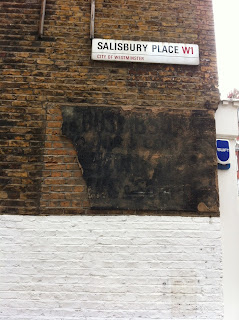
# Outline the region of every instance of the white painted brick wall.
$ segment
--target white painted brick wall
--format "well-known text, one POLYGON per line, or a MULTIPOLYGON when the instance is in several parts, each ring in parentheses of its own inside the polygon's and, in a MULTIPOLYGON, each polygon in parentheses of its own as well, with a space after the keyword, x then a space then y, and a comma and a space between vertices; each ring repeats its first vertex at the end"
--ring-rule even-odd
POLYGON ((0 265, 0 320, 7 320, 73 320, 109 320, 141 320, 148 319, 169 320, 200 320, 207 319, 214 320, 223 319, 222 290, 221 236, 220 218, 157 217, 153 216, 29 216, 13 216, 0 216, 0 250, 1 254, 0 265))

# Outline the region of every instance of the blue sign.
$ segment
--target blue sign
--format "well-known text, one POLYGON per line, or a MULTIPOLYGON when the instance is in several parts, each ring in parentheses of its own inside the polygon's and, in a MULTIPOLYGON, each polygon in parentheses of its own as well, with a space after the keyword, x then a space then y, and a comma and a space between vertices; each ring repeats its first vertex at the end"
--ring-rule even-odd
POLYGON ((226 170, 230 168, 230 158, 229 141, 227 140, 217 139, 217 152, 218 168, 221 169, 226 170))

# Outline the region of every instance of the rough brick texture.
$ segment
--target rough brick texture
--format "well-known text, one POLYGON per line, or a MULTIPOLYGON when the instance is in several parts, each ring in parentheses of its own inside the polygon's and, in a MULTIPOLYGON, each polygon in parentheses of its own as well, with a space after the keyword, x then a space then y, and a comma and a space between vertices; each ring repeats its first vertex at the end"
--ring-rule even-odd
POLYGON ((162 320, 219 320, 223 319, 223 313, 221 277, 222 275, 220 235, 220 218, 205 218, 145 216, 112 217, 68 216, 17 216, 1 215, 0 220, 1 251, 0 270, 1 277, 0 286, 0 320, 7 320, 84 320, 104 320, 108 319, 121 320, 149 320, 153 319, 162 320))
POLYGON ((186 66, 97 62, 90 59, 91 43, 89 37, 90 15, 90 1, 62 0, 47 0, 43 39, 37 37, 40 12, 40 0, 2 0, 0 4, 0 39, 1 51, 0 55, 1 79, 0 85, 1 101, 0 111, 1 121, 1 151, 0 156, 1 166, 0 179, 1 187, 0 196, 2 213, 34 214, 39 213, 83 213, 88 206, 86 188, 79 169, 75 152, 71 143, 61 136, 61 105, 94 106, 169 108, 185 108, 213 110, 217 107, 218 98, 216 60, 213 25, 212 0, 140 1, 131 0, 127 1, 96 0, 95 37, 103 38, 195 43, 200 46, 200 66, 186 66))

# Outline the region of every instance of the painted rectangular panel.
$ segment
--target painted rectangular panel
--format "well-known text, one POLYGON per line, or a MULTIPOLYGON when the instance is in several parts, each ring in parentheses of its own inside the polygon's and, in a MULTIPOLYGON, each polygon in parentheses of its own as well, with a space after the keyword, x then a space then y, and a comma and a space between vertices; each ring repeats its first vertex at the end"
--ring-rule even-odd
POLYGON ((217 173, 214 121, 213 115, 204 111, 179 111, 173 110, 169 111, 157 110, 125 110, 121 108, 99 107, 68 107, 62 107, 63 119, 62 133, 70 139, 74 145, 77 152, 79 162, 83 170, 83 176, 87 185, 90 204, 92 209, 150 210, 184 212, 218 212, 217 173))
POLYGON ((124 40, 102 39, 92 39, 92 60, 99 60, 115 62, 132 62, 155 63, 175 64, 190 65, 199 65, 199 49, 198 45, 194 44, 173 43, 159 42, 133 41, 124 40))

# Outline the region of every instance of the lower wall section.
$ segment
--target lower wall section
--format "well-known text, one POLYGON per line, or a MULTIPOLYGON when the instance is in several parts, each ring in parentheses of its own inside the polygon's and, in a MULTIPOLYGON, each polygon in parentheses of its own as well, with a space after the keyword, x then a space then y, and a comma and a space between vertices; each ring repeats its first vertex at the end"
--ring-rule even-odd
POLYGON ((123 216, 11 216, 0 216, 1 255, 0 264, 0 319, 63 320, 100 320, 108 319, 121 320, 156 319, 161 320, 172 319, 176 320, 223 319, 222 287, 221 235, 219 218, 199 217, 123 216))

